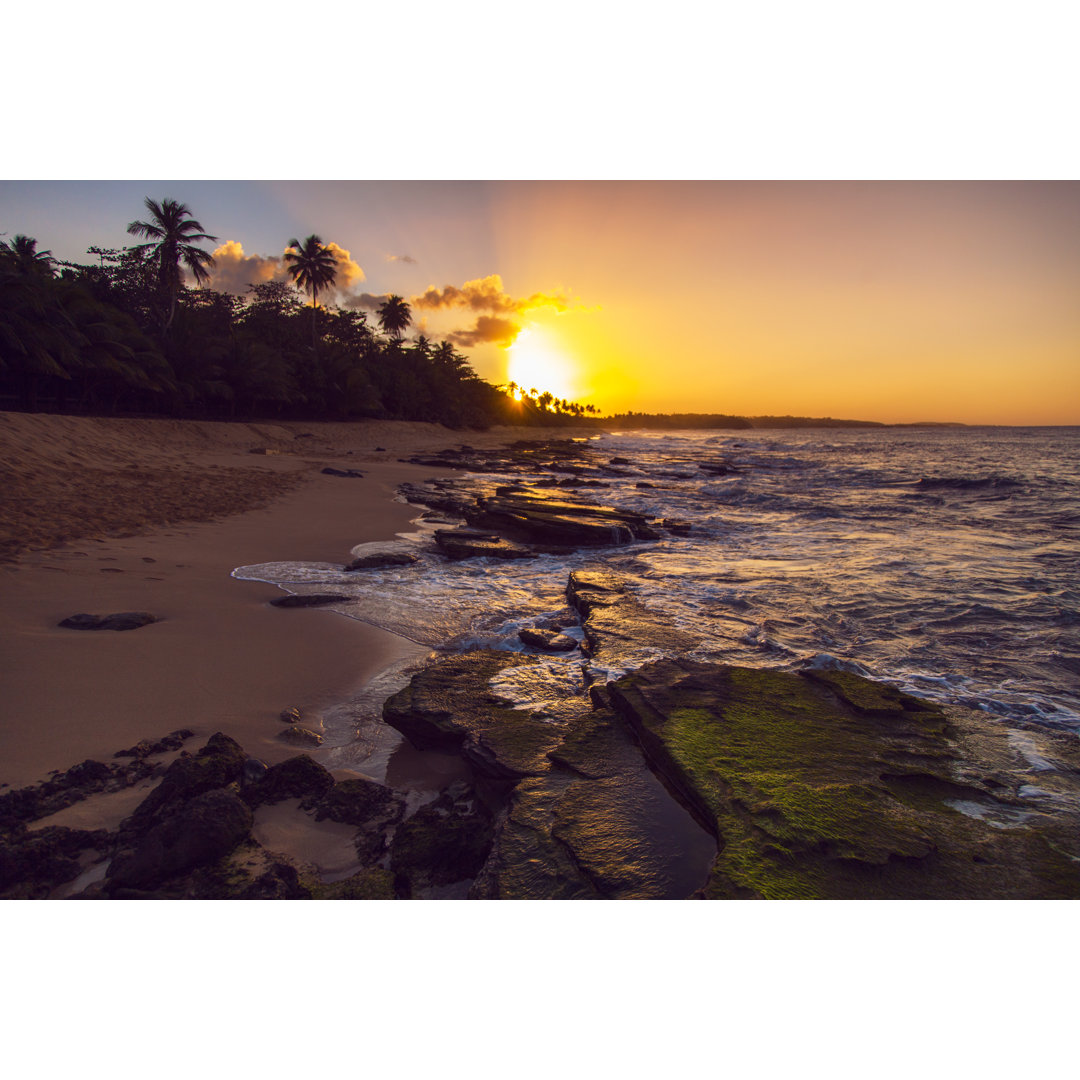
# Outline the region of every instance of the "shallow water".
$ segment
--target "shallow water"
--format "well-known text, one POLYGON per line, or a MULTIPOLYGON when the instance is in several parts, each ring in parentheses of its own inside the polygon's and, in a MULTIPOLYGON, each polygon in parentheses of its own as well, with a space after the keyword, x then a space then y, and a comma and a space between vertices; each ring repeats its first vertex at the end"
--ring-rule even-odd
MULTIPOLYGON (((398 542, 422 557, 416 565, 348 574, 327 563, 279 563, 240 567, 234 576, 274 582, 291 591, 348 593, 352 599, 337 610, 435 648, 516 648, 519 627, 566 617, 564 588, 570 569, 601 564, 625 574, 639 599, 700 640, 696 656, 740 664, 797 668, 811 664, 849 667, 940 702, 969 705, 1003 718, 1077 730, 1080 717, 1080 429, 817 429, 805 431, 627 433, 602 436, 591 443, 597 466, 618 455, 633 462, 604 477, 610 488, 582 491, 589 498, 657 517, 690 521, 692 535, 516 562, 476 559, 451 564, 427 547, 432 525, 421 524, 398 542)), ((569 687, 618 674, 594 669, 577 652, 551 661, 553 701, 569 687)), ((543 708, 533 685, 523 706, 543 708)), ((465 476, 457 482, 478 485, 498 478, 465 476)), ((510 676, 503 675, 506 697, 516 700, 510 676)), ((629 666, 655 657, 645 649, 629 666)))

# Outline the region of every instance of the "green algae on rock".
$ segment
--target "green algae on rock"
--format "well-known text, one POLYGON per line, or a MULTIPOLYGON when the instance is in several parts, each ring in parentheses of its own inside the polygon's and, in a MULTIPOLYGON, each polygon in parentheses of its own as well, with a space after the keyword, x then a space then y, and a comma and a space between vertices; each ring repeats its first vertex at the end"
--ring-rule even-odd
POLYGON ((941 708, 848 673, 755 670, 683 660, 665 660, 644 666, 607 687, 613 704, 634 729, 651 762, 716 834, 721 846, 703 895, 714 898, 1060 898, 1080 896, 1080 875, 1066 834, 1054 824, 1033 821, 1014 829, 1000 829, 949 804, 960 798, 989 809, 1010 806, 1011 794, 959 754, 956 726, 941 708))

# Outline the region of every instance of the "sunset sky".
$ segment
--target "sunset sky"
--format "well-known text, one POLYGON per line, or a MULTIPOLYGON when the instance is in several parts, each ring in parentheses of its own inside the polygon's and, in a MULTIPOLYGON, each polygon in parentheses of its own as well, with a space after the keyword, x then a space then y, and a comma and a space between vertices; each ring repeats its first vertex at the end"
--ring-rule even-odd
POLYGON ((486 380, 518 382, 596 406, 604 413, 631 410, 813 415, 881 420, 1024 424, 1080 424, 1080 182, 423 181, 390 182, 0 181, 0 233, 32 235, 58 258, 86 262, 88 246, 120 247, 136 242, 124 231, 128 222, 146 216, 142 199, 168 196, 187 203, 209 233, 219 236, 215 287, 243 294, 247 283, 281 275, 280 257, 288 239, 316 233, 339 248, 342 274, 335 302, 369 308, 388 292, 406 297, 422 330, 435 341, 450 336, 486 380))

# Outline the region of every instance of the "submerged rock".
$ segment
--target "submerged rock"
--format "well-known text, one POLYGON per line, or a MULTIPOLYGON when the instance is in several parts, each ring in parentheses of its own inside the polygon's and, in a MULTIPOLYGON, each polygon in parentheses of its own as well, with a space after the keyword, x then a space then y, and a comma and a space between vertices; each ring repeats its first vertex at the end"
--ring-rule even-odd
POLYGON ((343 567, 343 571, 350 572, 367 569, 374 569, 392 566, 399 566, 412 565, 419 561, 418 556, 405 552, 383 552, 357 557, 343 567))

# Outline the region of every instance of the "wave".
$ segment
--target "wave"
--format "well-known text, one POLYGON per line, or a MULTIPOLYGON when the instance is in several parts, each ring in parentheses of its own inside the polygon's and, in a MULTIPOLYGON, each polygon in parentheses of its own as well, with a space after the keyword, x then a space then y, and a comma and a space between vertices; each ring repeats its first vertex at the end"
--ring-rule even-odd
POLYGON ((918 480, 915 486, 921 490, 1011 490, 1023 487, 1025 482, 1006 477, 993 475, 985 477, 923 477, 918 480))

